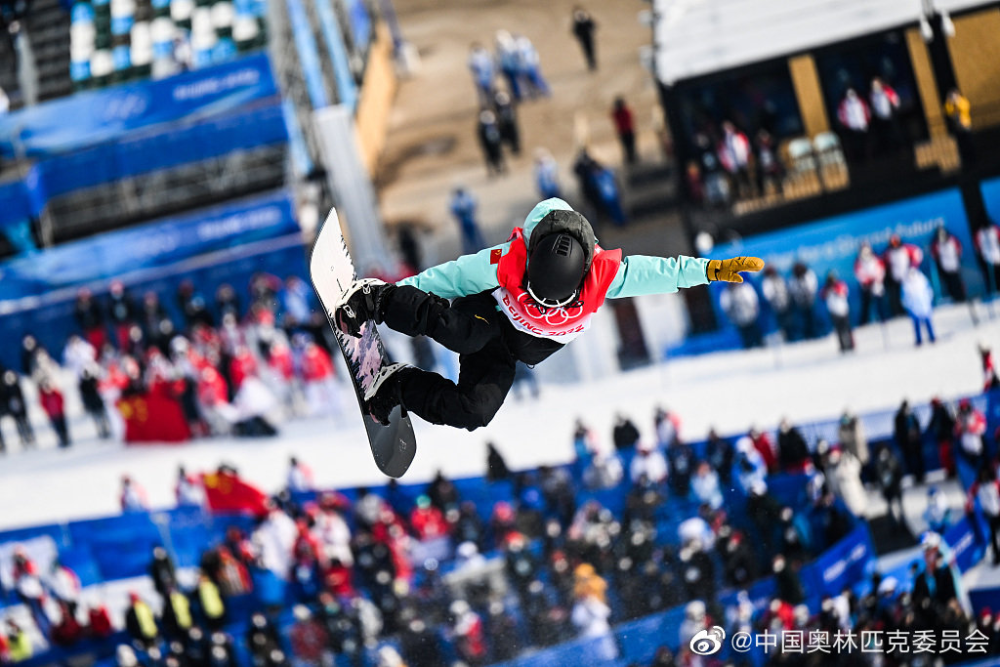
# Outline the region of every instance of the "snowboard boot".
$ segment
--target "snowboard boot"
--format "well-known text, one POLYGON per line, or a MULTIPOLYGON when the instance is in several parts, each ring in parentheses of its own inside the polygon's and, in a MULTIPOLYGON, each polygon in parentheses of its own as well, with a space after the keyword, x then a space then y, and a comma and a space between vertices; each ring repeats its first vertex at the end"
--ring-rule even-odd
POLYGON ((400 381, 407 373, 413 371, 413 367, 403 363, 394 363, 381 368, 376 375, 372 384, 365 392, 364 399, 366 408, 373 419, 383 425, 388 425, 390 414, 397 405, 401 405, 401 392, 400 381))
POLYGON ((372 320, 377 323, 381 321, 381 307, 385 296, 390 287, 395 287, 377 279, 368 278, 354 281, 350 287, 344 292, 334 305, 334 320, 338 328, 345 333, 353 337, 359 337, 362 325, 368 320, 372 320))

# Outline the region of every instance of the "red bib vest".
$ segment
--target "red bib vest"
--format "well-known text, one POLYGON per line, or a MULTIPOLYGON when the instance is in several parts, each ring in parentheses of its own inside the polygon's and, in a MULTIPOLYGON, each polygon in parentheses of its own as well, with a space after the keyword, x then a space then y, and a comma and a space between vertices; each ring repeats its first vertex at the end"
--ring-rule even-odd
POLYGON ((578 300, 569 306, 560 308, 545 308, 538 305, 527 292, 524 286, 527 267, 527 248, 521 228, 515 228, 508 252, 500 258, 497 269, 499 286, 493 293, 502 311, 517 329, 539 338, 556 338, 563 343, 568 343, 586 329, 594 313, 604 302, 607 292, 616 276, 621 262, 622 254, 621 250, 606 251, 597 246, 592 264, 586 276, 578 300))

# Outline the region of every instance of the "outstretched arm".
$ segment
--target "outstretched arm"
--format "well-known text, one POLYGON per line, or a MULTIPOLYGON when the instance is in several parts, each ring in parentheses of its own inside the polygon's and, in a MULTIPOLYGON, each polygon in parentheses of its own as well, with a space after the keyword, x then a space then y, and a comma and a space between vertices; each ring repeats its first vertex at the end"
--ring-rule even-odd
POLYGON ((484 249, 473 255, 464 255, 455 260, 429 268, 418 274, 399 281, 397 284, 414 286, 426 292, 449 299, 493 289, 498 286, 497 271, 497 263, 500 255, 506 253, 509 244, 505 243, 484 249))
POLYGON ((754 257, 741 257, 723 260, 712 260, 682 256, 666 258, 636 255, 623 258, 617 274, 607 294, 607 298, 621 298, 675 292, 679 289, 705 284, 715 281, 743 282, 740 271, 760 271, 764 265, 764 261, 754 257))

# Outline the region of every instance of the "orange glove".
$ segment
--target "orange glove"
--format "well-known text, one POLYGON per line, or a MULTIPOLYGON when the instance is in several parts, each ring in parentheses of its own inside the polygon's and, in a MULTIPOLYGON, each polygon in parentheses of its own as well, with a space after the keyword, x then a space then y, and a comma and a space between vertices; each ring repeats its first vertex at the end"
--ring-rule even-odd
POLYGON ((739 273, 748 271, 759 272, 764 266, 764 261, 756 257, 738 257, 724 260, 710 260, 707 269, 707 276, 710 281, 721 281, 737 283, 745 282, 739 273))

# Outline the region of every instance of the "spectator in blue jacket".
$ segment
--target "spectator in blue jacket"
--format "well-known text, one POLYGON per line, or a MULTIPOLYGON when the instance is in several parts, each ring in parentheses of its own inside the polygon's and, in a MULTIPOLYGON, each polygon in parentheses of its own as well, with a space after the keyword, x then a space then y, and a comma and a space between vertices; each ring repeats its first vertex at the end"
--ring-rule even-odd
POLYGON ((534 174, 539 195, 543 200, 554 197, 562 198, 560 183, 558 179, 558 166, 553 156, 547 149, 539 147, 535 152, 534 174))
POLYGON ((476 219, 477 201, 464 187, 460 186, 455 188, 450 206, 451 212, 460 226, 463 254, 474 254, 487 245, 481 234, 476 219))
POLYGON ((471 45, 468 60, 468 66, 472 74, 478 97, 480 106, 485 107, 489 106, 492 96, 495 72, 493 58, 481 43, 475 42, 471 45))

